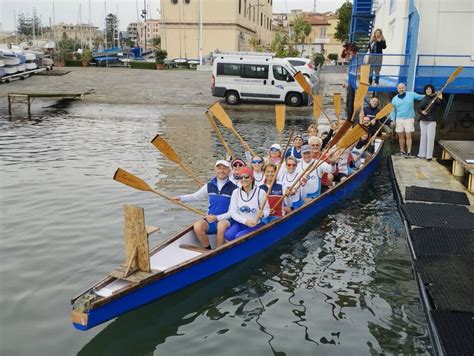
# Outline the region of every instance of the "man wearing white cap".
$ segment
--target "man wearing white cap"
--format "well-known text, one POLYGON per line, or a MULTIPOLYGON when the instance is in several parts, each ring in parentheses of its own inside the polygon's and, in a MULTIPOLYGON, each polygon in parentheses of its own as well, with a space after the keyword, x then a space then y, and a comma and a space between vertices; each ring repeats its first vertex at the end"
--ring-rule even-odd
POLYGON ((229 180, 230 164, 227 160, 218 160, 215 164, 215 172, 216 176, 205 185, 203 185, 196 193, 181 196, 174 199, 184 202, 189 202, 201 200, 208 198, 209 203, 208 210, 208 215, 203 219, 196 221, 193 226, 195 234, 201 243, 203 247, 210 250, 211 248, 208 235, 217 234, 217 240, 220 235, 223 240, 225 229, 222 224, 218 226, 218 222, 230 218, 230 214, 228 213, 230 201, 232 193, 237 186, 229 180))

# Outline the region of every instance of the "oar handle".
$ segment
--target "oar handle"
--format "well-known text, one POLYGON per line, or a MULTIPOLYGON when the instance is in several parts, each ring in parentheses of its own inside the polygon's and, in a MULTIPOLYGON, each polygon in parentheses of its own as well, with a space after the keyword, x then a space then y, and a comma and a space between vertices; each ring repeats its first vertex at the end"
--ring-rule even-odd
POLYGON ((189 176, 194 179, 196 183, 200 186, 204 185, 203 184, 186 166, 181 162, 178 163, 189 176))
POLYGON ((360 154, 363 154, 366 150, 375 140, 377 136, 382 129, 384 125, 385 125, 389 118, 388 116, 377 130, 373 136, 372 136, 368 142, 362 149, 360 152, 360 154))
POLYGON ((332 122, 328 115, 323 108, 321 104, 320 106, 318 101, 314 100, 314 95, 313 97, 313 106, 316 102, 316 104, 320 109, 323 114, 328 121, 331 126, 332 122))
POLYGON ((173 203, 189 210, 197 214, 202 216, 206 216, 206 214, 202 211, 198 209, 192 207, 188 205, 181 202, 182 201, 175 200, 167 196, 163 193, 157 190, 150 188, 150 191, 162 197, 163 198, 168 200, 173 203))
POLYGON ((223 136, 221 132, 209 111, 206 111, 206 115, 208 118, 212 127, 213 127, 214 131, 220 140, 224 147, 230 157, 234 157, 234 153, 233 152, 227 144, 223 137, 223 136))

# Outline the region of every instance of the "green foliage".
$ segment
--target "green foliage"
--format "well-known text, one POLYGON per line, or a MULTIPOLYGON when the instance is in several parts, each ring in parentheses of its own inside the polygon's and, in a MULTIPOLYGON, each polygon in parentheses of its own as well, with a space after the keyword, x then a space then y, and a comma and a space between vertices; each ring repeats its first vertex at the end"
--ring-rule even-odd
POLYGON ((305 20, 303 16, 296 16, 293 22, 293 38, 294 42, 299 43, 305 43, 306 41, 307 36, 311 33, 311 25, 305 20))
POLYGON ((118 21, 117 16, 111 13, 109 14, 108 14, 105 20, 105 24, 106 42, 107 47, 117 47, 118 45, 117 41, 118 33, 118 21))
POLYGON ((70 39, 64 31, 61 39, 57 44, 58 53, 59 55, 59 59, 63 61, 67 60, 70 56, 71 53, 74 52, 75 48, 75 44, 74 40, 70 39))
POLYGON ((350 24, 351 20, 352 10, 352 3, 346 1, 336 12, 339 18, 336 27, 336 31, 334 37, 342 42, 348 41, 350 24))
POLYGON ((164 60, 166 59, 168 54, 166 50, 159 49, 155 51, 155 53, 156 63, 160 64, 164 64, 164 60))
POLYGON ((328 59, 331 60, 337 61, 338 59, 338 54, 336 53, 332 53, 328 54, 328 59))
POLYGON ((82 61, 85 61, 89 63, 92 59, 92 51, 90 49, 86 48, 84 49, 83 50, 82 57, 82 61))
POLYGON ((320 53, 314 53, 312 59, 315 66, 323 65, 325 60, 324 55, 320 53))
POLYGON ((255 51, 256 51, 256 50, 258 46, 258 41, 257 37, 251 37, 248 41, 248 43, 252 46, 252 50, 255 51))
POLYGON ((80 60, 78 61, 82 60, 82 55, 79 53, 74 53, 74 56, 75 60, 80 60))
POLYGON ((20 37, 22 36, 24 37, 31 38, 33 35, 33 23, 35 27, 35 33, 37 36, 40 32, 41 27, 42 27, 40 19, 35 15, 32 17, 26 17, 24 13, 20 12, 18 16, 17 23, 17 32, 20 37))
POLYGON ((291 57, 295 57, 299 56, 299 52, 289 44, 289 39, 288 35, 280 32, 275 33, 275 37, 270 46, 271 51, 274 53, 276 57, 280 58, 291 57))
POLYGON ((156 48, 161 48, 161 37, 154 37, 156 38, 152 38, 152 46, 156 48))
POLYGON ((132 69, 151 69, 155 70, 156 68, 156 67, 155 63, 143 61, 131 61, 130 64, 132 69))

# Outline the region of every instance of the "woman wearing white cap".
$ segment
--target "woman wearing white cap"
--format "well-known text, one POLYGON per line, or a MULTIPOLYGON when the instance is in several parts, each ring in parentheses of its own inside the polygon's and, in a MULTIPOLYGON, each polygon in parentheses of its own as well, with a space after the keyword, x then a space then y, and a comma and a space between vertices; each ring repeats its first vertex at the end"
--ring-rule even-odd
MULTIPOLYGON (((254 181, 253 172, 249 167, 242 167, 240 174, 242 187, 235 190, 232 194, 229 209, 229 213, 232 221, 227 220, 218 222, 220 227, 227 229, 224 235, 225 240, 230 241, 240 237, 258 228, 262 225, 260 219, 269 215, 270 211, 268 203, 265 199, 266 194, 264 190, 257 186, 254 181), (259 211, 263 205, 263 214, 259 217, 259 211)), ((216 241, 220 247, 224 242, 224 239, 216 241)))
MULTIPOLYGON (((286 160, 286 164, 285 165, 286 169, 284 173, 279 177, 278 182, 282 184, 285 194, 291 186, 296 182, 301 173, 301 171, 297 168, 298 164, 298 160, 294 157, 289 156, 286 160)), ((293 188, 292 192, 285 198, 285 206, 293 210, 302 206, 304 202, 301 187, 297 189, 293 188)))
POLYGON ((282 149, 280 145, 276 143, 275 143, 270 146, 270 147, 268 155, 265 159, 265 163, 269 163, 278 164, 282 159, 283 154, 282 153, 282 149))
POLYGON ((215 171, 216 177, 211 180, 205 185, 203 185, 197 192, 173 198, 183 202, 189 202, 208 199, 209 203, 208 210, 208 215, 203 219, 196 221, 193 226, 194 232, 204 248, 211 249, 208 236, 207 235, 217 234, 216 240, 223 239, 225 230, 225 226, 218 223, 231 217, 228 211, 232 193, 238 187, 229 180, 230 164, 227 160, 218 160, 215 164, 215 171))

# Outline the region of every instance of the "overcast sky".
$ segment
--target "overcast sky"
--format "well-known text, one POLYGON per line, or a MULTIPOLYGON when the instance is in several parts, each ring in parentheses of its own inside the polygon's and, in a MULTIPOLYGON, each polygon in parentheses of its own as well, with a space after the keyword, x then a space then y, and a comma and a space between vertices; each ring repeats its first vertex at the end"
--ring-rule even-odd
MULTIPOLYGON (((79 22, 85 23, 89 22, 89 2, 90 4, 91 22, 102 29, 106 13, 117 13, 118 9, 119 26, 120 30, 125 30, 129 22, 137 22, 137 3, 140 10, 143 8, 144 0, 90 0, 41 0, 0 0, 0 12, 1 16, 0 20, 1 30, 13 30, 15 27, 15 17, 21 12, 31 16, 35 7, 38 15, 41 19, 43 25, 49 25, 50 19, 52 23, 56 23, 63 22, 75 24, 79 22), (54 4, 54 17, 53 14, 53 2, 54 4)), ((273 12, 285 12, 294 9, 303 9, 307 11, 313 11, 314 0, 273 0, 273 12)), ((334 11, 344 3, 344 0, 317 0, 316 6, 317 12, 334 11)), ((148 5, 152 10, 153 19, 159 17, 157 9, 159 8, 160 0, 146 0, 148 5)))

